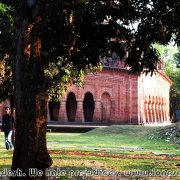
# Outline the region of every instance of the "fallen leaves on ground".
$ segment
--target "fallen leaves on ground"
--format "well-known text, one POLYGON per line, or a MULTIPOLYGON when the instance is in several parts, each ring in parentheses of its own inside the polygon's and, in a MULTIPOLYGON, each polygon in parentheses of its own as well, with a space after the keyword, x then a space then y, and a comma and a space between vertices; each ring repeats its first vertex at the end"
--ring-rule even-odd
POLYGON ((150 159, 163 160, 180 161, 180 157, 179 156, 171 157, 167 155, 130 155, 126 154, 128 155, 120 154, 113 154, 98 152, 85 152, 79 151, 81 152, 73 151, 66 151, 62 150, 58 151, 49 150, 48 152, 51 154, 62 154, 67 155, 84 156, 94 156, 105 157, 118 158, 135 159, 150 159))

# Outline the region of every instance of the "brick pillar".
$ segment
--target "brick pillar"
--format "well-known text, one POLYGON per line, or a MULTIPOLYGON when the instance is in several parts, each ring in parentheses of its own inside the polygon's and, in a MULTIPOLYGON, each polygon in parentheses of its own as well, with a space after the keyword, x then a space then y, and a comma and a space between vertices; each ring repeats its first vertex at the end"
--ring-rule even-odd
POLYGON ((83 105, 83 101, 81 100, 77 100, 77 108, 76 113, 75 122, 79 122, 80 123, 84 122, 84 118, 83 105))
POLYGON ((160 106, 160 110, 161 118, 161 123, 165 122, 164 121, 163 112, 163 104, 161 102, 160 106))
POLYGON ((164 109, 165 113, 164 112, 165 116, 165 121, 168 122, 169 121, 167 111, 168 113, 167 103, 165 101, 164 105, 164 109))
POLYGON ((153 105, 151 101, 150 106, 150 124, 154 123, 153 122, 153 105))
POLYGON ((151 105, 149 101, 148 103, 148 124, 152 123, 151 122, 151 105))
POLYGON ((93 122, 101 122, 102 118, 102 107, 101 100, 95 100, 95 106, 93 118, 93 122))
POLYGON ((68 121, 67 117, 66 106, 66 101, 62 100, 61 99, 60 104, 59 117, 60 118, 58 118, 60 122, 67 122, 68 121))
POLYGON ((159 111, 160 123, 164 122, 163 121, 162 112, 162 106, 160 102, 159 107, 159 111))
POLYGON ((144 109, 143 120, 143 124, 147 124, 148 120, 148 104, 146 100, 144 104, 144 109))
POLYGON ((161 105, 162 104, 158 103, 158 111, 159 123, 163 122, 162 121, 161 112, 161 105))
POLYGON ((158 106, 156 101, 154 105, 155 118, 155 123, 158 123, 158 115, 157 110, 158 112, 158 106))
POLYGON ((156 122, 155 111, 155 105, 153 101, 152 104, 152 123, 155 123, 156 122))
POLYGON ((163 102, 161 106, 162 116, 162 121, 164 122, 165 121, 164 112, 164 104, 163 102))

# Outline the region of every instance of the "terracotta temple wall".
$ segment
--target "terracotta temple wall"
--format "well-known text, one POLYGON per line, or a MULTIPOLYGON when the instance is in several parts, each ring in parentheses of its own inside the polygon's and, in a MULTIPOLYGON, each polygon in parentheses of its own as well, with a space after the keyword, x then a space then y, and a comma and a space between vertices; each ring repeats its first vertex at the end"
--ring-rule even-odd
POLYGON ((168 122, 170 121, 169 114, 169 93, 171 81, 169 79, 164 73, 160 71, 156 72, 156 75, 151 76, 142 74, 141 76, 134 75, 129 73, 128 69, 106 67, 102 71, 95 74, 89 74, 85 76, 85 82, 83 87, 81 88, 74 85, 70 87, 60 102, 58 121, 60 123, 66 123, 70 122, 79 123, 84 123, 88 122, 93 123, 126 124, 156 124, 168 122))
MULTIPOLYGON (((138 118, 137 114, 138 110, 138 106, 137 85, 138 77, 134 75, 129 75, 126 70, 114 69, 106 69, 94 75, 90 74, 85 77, 85 84, 83 88, 79 88, 74 85, 68 89, 66 95, 62 98, 60 103, 59 118, 59 122, 68 122, 66 102, 69 94, 73 93, 75 95, 77 103, 77 107, 74 122, 86 122, 84 102, 86 94, 88 93, 92 95, 94 103, 94 111, 93 115, 92 122, 101 123, 120 123, 124 124, 129 123, 133 123, 138 124, 138 118)), ((74 106, 72 103, 72 107, 74 106)), ((93 110, 88 110, 91 111, 93 110)))

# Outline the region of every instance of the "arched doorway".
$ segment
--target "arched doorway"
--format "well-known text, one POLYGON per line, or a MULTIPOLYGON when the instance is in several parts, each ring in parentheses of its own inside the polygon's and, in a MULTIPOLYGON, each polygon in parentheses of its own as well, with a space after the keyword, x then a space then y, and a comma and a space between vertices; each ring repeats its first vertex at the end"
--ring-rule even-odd
POLYGON ((60 106, 60 102, 58 101, 59 102, 49 101, 49 110, 50 120, 53 121, 58 121, 59 112, 60 106))
POLYGON ((91 122, 93 121, 93 117, 95 105, 93 95, 89 92, 88 91, 85 95, 83 103, 84 116, 85 122, 91 122))
POLYGON ((74 93, 70 92, 68 95, 66 103, 67 117, 69 122, 74 122, 75 120, 76 113, 77 107, 77 103, 76 98, 74 93))
POLYGON ((110 120, 111 108, 111 102, 110 95, 106 92, 102 94, 102 121, 104 122, 108 122, 110 120))

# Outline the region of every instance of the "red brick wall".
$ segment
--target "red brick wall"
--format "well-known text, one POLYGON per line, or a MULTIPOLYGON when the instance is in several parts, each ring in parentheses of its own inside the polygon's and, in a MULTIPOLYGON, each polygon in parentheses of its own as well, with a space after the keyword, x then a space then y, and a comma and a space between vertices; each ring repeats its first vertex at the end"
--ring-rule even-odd
POLYGON ((151 75, 145 76, 144 74, 140 77, 138 82, 139 86, 139 112, 141 115, 141 120, 142 124, 151 124, 168 123, 170 122, 169 111, 169 94, 171 82, 167 76, 161 72, 156 72, 156 75, 150 76, 151 75))
MULTIPOLYGON (((138 89, 137 91, 138 86, 137 81, 138 83, 138 77, 134 75, 129 75, 127 70, 124 70, 115 68, 113 69, 106 69, 96 74, 88 74, 85 78, 85 84, 83 88, 79 88, 74 85, 69 88, 66 94, 62 99, 63 103, 66 102, 67 96, 71 91, 76 95, 77 105, 76 122, 85 122, 84 115, 83 103, 86 92, 90 92, 93 96, 95 106, 93 118, 93 122, 102 123, 115 123, 124 124, 128 123, 137 124, 138 122, 138 115, 137 117, 138 109, 138 89)), ((60 122, 64 122, 64 117, 67 112, 64 106, 60 111, 60 122)), ((68 122, 67 118, 65 121, 68 122)), ((65 104, 62 105, 65 106, 65 104)))
POLYGON ((127 69, 113 68, 104 68, 104 70, 95 74, 90 74, 86 75, 84 80, 85 84, 82 89, 74 85, 69 88, 65 95, 62 99, 61 106, 59 113, 59 122, 68 122, 66 103, 67 97, 69 93, 73 92, 75 95, 77 103, 77 108, 76 113, 75 122, 80 123, 86 122, 83 106, 84 98, 86 93, 91 93, 93 97, 94 103, 94 111, 93 118, 92 122, 97 123, 104 123, 127 124, 149 124, 169 122, 169 90, 171 82, 161 71, 155 75, 151 77, 150 75, 146 76, 143 74, 140 76, 129 74, 129 71, 127 69))

